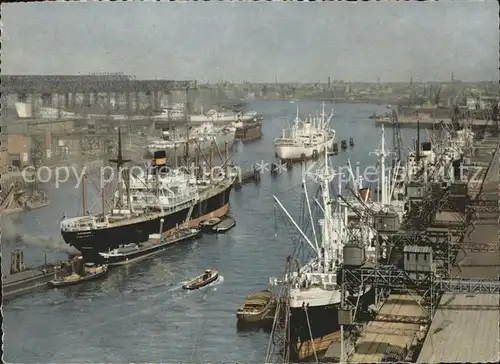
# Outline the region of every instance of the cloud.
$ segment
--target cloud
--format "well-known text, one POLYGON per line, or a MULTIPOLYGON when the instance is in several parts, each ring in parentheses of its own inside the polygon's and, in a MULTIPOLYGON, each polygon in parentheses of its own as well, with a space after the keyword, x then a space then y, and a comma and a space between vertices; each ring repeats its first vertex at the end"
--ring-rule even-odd
POLYGON ((3 4, 2 72, 9 74, 72 74, 98 72, 123 72, 141 78, 197 79, 202 81, 219 79, 261 81, 298 81, 303 82, 324 80, 328 77, 354 81, 375 81, 379 76, 382 81, 406 81, 412 76, 422 80, 449 80, 451 70, 461 80, 498 80, 498 15, 496 2, 390 3, 236 3, 207 2, 187 3, 102 3, 97 6, 91 3, 59 3, 3 4))

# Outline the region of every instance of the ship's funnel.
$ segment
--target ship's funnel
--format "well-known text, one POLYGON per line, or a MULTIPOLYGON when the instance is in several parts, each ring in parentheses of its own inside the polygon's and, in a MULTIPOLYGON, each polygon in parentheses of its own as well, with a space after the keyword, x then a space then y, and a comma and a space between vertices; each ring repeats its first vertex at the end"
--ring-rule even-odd
POLYGON ((166 161, 167 163, 166 156, 166 151, 162 150, 158 151, 155 151, 153 154, 152 162, 152 166, 158 169, 162 169, 161 168, 166 166, 166 161))

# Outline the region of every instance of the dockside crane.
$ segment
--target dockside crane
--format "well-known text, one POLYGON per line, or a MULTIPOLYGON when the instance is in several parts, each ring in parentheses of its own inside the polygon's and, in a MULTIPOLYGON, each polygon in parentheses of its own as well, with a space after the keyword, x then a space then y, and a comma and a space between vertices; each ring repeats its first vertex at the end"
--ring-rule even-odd
POLYGON ((402 153, 403 143, 400 126, 398 118, 397 110, 393 108, 391 116, 391 122, 393 134, 393 150, 394 154, 393 156, 392 167, 394 168, 398 162, 401 162, 402 158, 402 153))

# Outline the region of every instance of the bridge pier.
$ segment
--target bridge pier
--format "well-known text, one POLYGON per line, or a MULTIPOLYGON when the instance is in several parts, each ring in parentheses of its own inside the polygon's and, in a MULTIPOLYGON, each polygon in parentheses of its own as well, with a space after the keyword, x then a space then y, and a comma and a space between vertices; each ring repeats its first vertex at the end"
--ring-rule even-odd
POLYGON ((105 105, 107 112, 110 112, 112 108, 111 101, 111 94, 110 92, 106 92, 106 98, 105 105))
POLYGON ((139 112, 140 108, 140 102, 139 91, 136 91, 135 94, 135 112, 139 112))
POLYGON ((86 109, 87 108, 91 106, 90 99, 90 93, 88 92, 84 92, 83 95, 83 105, 86 109))
POLYGON ((173 96, 171 92, 169 91, 167 91, 167 102, 169 107, 172 107, 173 101, 173 96))
POLYGON ((64 106, 66 109, 69 108, 69 93, 65 93, 64 96, 64 106))
POLYGON ((91 93, 91 104, 94 105, 98 105, 99 103, 99 93, 95 91, 91 93))
POLYGON ((44 93, 41 94, 41 102, 42 106, 52 106, 51 102, 52 100, 52 95, 53 94, 44 92, 44 93))
POLYGON ((132 110, 131 109, 131 96, 128 90, 125 93, 125 105, 127 114, 130 115, 132 110))
POLYGON ((149 103, 149 106, 152 108, 154 104, 153 96, 154 98, 154 96, 152 92, 150 91, 146 91, 146 95, 148 99, 149 103))
POLYGON ((46 159, 49 160, 52 158, 52 132, 49 130, 47 130, 45 136, 46 159))
POLYGON ((114 111, 118 111, 120 107, 119 108, 120 100, 120 94, 119 92, 115 92, 114 95, 114 111))

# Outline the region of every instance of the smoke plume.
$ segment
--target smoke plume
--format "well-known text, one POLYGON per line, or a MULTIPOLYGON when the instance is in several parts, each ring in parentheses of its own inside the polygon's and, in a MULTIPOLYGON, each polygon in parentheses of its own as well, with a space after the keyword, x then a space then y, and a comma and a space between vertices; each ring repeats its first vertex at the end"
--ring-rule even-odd
POLYGON ((15 221, 11 216, 2 216, 2 243, 13 243, 29 247, 34 247, 48 251, 63 253, 70 255, 74 255, 79 254, 78 250, 65 243, 61 236, 56 237, 50 236, 37 236, 24 232, 23 226, 15 221))

